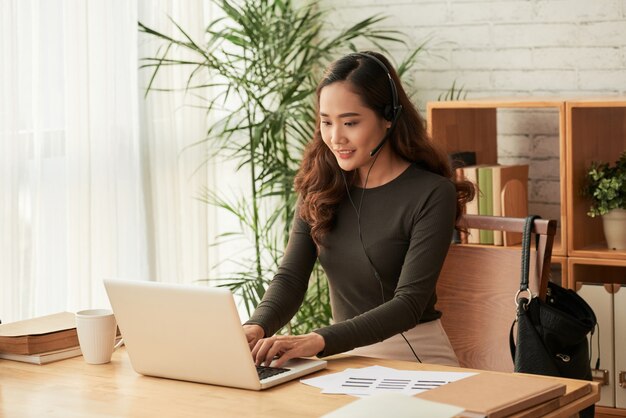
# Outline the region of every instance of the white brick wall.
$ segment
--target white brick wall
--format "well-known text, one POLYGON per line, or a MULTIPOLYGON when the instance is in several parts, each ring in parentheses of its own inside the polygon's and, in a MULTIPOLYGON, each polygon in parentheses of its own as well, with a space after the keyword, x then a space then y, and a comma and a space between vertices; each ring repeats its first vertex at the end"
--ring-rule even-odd
MULTIPOLYGON (((346 26, 378 13, 389 17, 380 26, 401 31, 408 36, 410 46, 416 46, 429 37, 428 56, 422 56, 417 69, 412 72, 412 84, 417 89, 416 102, 423 111, 427 101, 434 100, 456 80, 457 86, 463 86, 468 98, 509 96, 548 95, 554 96, 626 94, 626 0, 397 0, 342 0, 340 7, 335 0, 322 0, 323 6, 334 9, 332 27, 346 26)), ((538 111, 500 110, 498 114, 499 158, 501 163, 526 162, 530 164, 530 210, 558 220, 560 214, 558 120, 554 110, 538 111)), ((391 51, 396 60, 400 60, 406 51, 393 47, 391 51)))

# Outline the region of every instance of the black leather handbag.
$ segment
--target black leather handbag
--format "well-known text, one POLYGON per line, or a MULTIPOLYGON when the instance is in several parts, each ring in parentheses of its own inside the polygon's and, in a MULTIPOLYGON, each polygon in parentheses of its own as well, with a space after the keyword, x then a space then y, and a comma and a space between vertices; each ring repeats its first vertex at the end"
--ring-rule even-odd
MULTIPOLYGON (((545 301, 533 296, 528 286, 530 258, 530 246, 532 225, 537 216, 529 216, 526 220, 522 243, 522 267, 520 289, 516 296, 517 310, 517 339, 513 338, 515 321, 511 328, 510 337, 510 345, 515 371, 527 373, 587 380, 592 380, 587 335, 595 330, 596 318, 590 306, 574 290, 566 289, 549 281, 545 301), (529 297, 519 297, 526 292, 529 297)), ((593 416, 593 406, 590 415, 588 409, 581 412, 581 416, 593 416)))

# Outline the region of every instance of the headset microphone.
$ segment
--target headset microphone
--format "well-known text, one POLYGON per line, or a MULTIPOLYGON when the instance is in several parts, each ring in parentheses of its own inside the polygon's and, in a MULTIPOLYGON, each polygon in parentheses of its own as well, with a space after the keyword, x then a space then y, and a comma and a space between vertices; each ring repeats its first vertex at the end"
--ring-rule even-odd
POLYGON ((386 141, 388 137, 389 133, 389 129, 388 129, 384 136, 377 146, 370 152, 370 157, 373 157, 382 147, 386 141))

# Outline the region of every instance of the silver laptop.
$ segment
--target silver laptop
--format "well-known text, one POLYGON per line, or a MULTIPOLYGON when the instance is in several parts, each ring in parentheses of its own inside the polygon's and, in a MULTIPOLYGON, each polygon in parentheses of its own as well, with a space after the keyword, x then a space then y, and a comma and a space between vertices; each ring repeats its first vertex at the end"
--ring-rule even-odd
POLYGON ((210 384, 256 390, 265 389, 327 367, 326 361, 314 359, 291 359, 282 368, 289 369, 270 377, 260 378, 250 352, 232 294, 229 290, 221 288, 138 281, 104 280, 105 287, 126 346, 133 369, 140 374, 210 384))

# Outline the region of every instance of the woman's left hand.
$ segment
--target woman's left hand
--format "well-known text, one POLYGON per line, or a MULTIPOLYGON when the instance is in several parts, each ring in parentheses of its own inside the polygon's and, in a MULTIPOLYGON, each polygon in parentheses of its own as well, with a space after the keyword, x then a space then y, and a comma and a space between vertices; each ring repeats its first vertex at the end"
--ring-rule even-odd
POLYGON ((268 367, 276 357, 278 357, 272 367, 280 367, 288 360, 292 358, 314 356, 324 349, 325 345, 324 337, 314 332, 308 334, 293 336, 295 335, 277 335, 259 340, 252 351, 252 356, 258 366, 263 363, 268 367))

